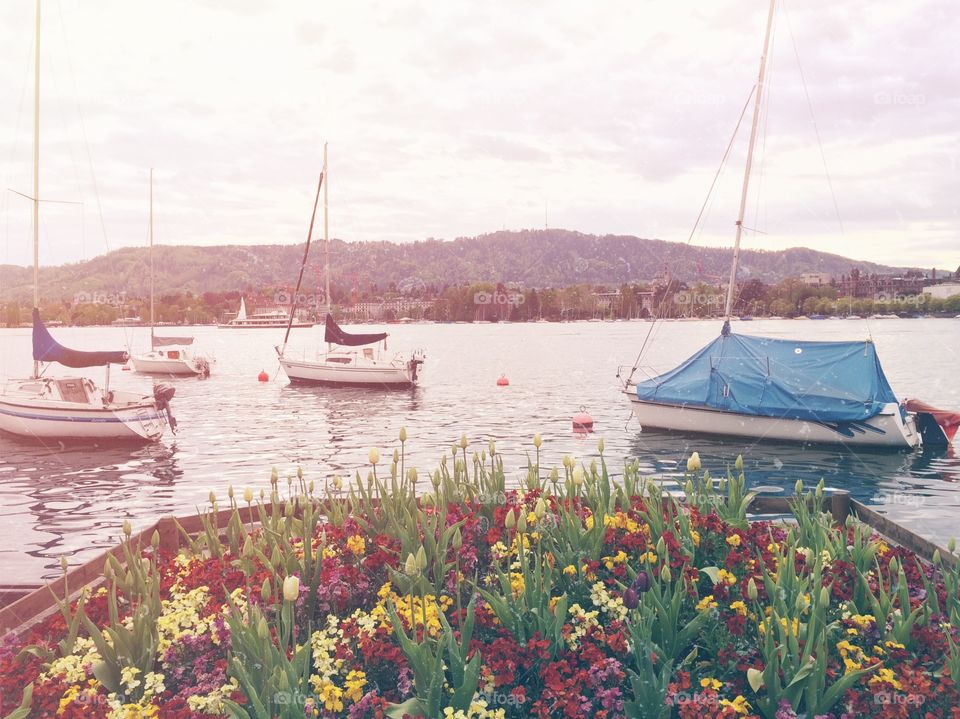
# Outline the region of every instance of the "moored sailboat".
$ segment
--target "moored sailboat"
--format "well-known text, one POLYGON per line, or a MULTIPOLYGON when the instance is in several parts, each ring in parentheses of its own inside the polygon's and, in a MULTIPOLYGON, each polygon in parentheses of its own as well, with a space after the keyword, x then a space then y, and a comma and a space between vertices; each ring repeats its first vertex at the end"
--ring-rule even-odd
POLYGON ((9 380, 0 387, 0 431, 25 438, 44 440, 61 440, 74 439, 155 441, 161 437, 168 423, 175 430, 176 423, 170 412, 169 402, 176 390, 166 385, 156 385, 152 396, 109 388, 110 364, 124 364, 128 359, 127 352, 79 351, 64 347, 54 340, 41 319, 39 307, 39 201, 40 33, 41 10, 39 0, 36 6, 34 114, 33 220, 33 247, 34 253, 32 330, 33 372, 29 378, 9 380), (44 363, 56 363, 75 369, 103 366, 106 371, 105 385, 101 389, 91 380, 82 376, 44 377, 41 368, 44 363))
POLYGON ((752 125, 747 152, 731 268, 725 303, 725 320, 719 337, 671 371, 635 382, 639 359, 623 382, 623 390, 641 427, 722 436, 901 449, 917 447, 920 443, 941 444, 948 440, 940 424, 907 409, 898 402, 882 370, 877 352, 871 340, 852 342, 818 342, 748 336, 733 333, 731 329, 739 253, 776 1, 771 0, 755 93, 752 125))
POLYGON ((321 174, 294 298, 298 295, 308 257, 320 190, 324 192, 325 289, 327 309, 324 338, 328 345, 326 353, 318 353, 314 359, 296 359, 287 355, 287 343, 295 315, 296 303, 291 304, 288 327, 282 346, 276 347, 280 363, 291 382, 331 386, 394 389, 415 387, 419 380, 419 371, 426 358, 421 350, 406 355, 398 353, 391 358, 385 357, 387 333, 361 334, 349 333, 340 328, 331 314, 328 205, 328 179, 327 148, 325 143, 323 169, 321 174))

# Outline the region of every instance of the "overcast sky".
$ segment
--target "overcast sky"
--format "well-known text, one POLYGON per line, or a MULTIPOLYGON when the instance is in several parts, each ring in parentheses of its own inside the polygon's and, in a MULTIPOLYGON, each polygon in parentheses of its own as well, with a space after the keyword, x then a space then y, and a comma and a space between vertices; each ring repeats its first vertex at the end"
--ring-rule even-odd
MULTIPOLYGON (((449 239, 497 230, 551 227, 685 242, 756 76, 767 7, 762 0, 569 2, 381 1, 332 2, 291 0, 45 0, 43 7, 41 197, 84 204, 46 204, 41 211, 42 263, 74 261, 147 240, 148 168, 156 167, 157 240, 166 244, 295 243, 304 240, 325 140, 330 143, 330 230, 338 239, 406 242, 431 237, 449 239)), ((801 245, 882 263, 955 268, 960 262, 960 140, 960 15, 949 0, 792 0, 779 3, 769 78, 769 103, 760 138, 747 220, 745 247, 775 249, 801 245)), ((0 263, 29 264, 31 203, 6 189, 31 192, 33 1, 0 2, 0 263)), ((747 116, 696 245, 732 245, 749 123, 747 116)))

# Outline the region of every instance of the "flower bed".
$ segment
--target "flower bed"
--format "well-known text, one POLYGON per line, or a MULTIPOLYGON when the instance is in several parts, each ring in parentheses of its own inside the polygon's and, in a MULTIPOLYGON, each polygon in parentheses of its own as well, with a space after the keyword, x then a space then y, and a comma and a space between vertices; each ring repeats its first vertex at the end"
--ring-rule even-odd
POLYGON ((269 493, 228 496, 233 513, 224 531, 215 526, 215 498, 199 532, 177 554, 163 550, 156 535, 148 547, 126 540, 123 561, 107 561, 104 588, 89 592, 20 639, 8 637, 0 647, 0 716, 27 717, 485 717, 768 717, 960 717, 960 694, 951 678, 960 672, 958 575, 935 556, 932 565, 888 544, 853 520, 841 529, 812 507, 815 492, 799 493, 792 505, 795 523, 747 522, 743 474, 715 482, 691 461, 681 503, 629 467, 615 485, 602 462, 585 467, 569 459, 544 477, 539 468, 539 439, 522 490, 506 490, 502 464, 494 448, 469 458, 465 439, 426 481, 405 468, 402 446, 387 469, 372 450, 370 474, 345 486, 338 477, 317 489, 301 476, 272 481, 269 493), (239 510, 249 506, 259 522, 244 522, 239 510))

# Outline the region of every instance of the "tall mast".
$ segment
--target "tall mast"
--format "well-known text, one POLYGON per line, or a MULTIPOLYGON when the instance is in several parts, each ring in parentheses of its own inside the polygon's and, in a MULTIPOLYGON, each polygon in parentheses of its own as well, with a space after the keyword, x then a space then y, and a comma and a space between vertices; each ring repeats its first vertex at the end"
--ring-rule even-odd
POLYGON ((736 234, 733 258, 725 305, 725 317, 728 322, 732 313, 736 277, 740 251, 740 246, 748 192, 749 182, 762 99, 767 58, 775 9, 776 0, 771 0, 769 10, 763 49, 760 61, 752 123, 744 174, 738 218, 736 222, 736 234))
MULTIPOLYGON (((36 7, 35 34, 35 71, 34 94, 34 162, 33 185, 33 248, 34 270, 33 276, 34 294, 34 308, 39 309, 39 174, 40 113, 40 41, 41 1, 37 0, 36 7)), ((39 362, 34 358, 33 367, 33 378, 39 377, 39 362)))
POLYGON ((150 192, 149 229, 149 249, 150 271, 150 317, 151 339, 151 352, 154 347, 154 325, 155 321, 154 310, 154 295, 155 291, 154 280, 153 226, 153 168, 150 168, 150 192))
POLYGON ((328 225, 328 193, 329 183, 327 157, 327 144, 325 141, 324 148, 324 161, 323 166, 324 188, 324 228, 325 250, 325 296, 328 314, 332 314, 332 304, 330 292, 330 243, 328 225))

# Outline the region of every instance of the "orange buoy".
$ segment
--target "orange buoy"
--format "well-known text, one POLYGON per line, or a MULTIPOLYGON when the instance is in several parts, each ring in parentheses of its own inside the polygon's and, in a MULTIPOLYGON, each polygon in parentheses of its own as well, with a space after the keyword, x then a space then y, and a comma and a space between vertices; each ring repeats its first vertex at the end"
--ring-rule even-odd
POLYGON ((269 381, 269 377, 267 373, 263 370, 262 369, 258 376, 258 381, 261 382, 267 382, 269 381))
POLYGON ((496 382, 497 386, 505 387, 509 385, 509 381, 505 374, 501 374, 501 375, 496 382))
POLYGON ((586 412, 585 408, 581 405, 580 411, 573 416, 572 420, 573 430, 576 432, 588 433, 593 431, 593 419, 591 415, 586 412))

